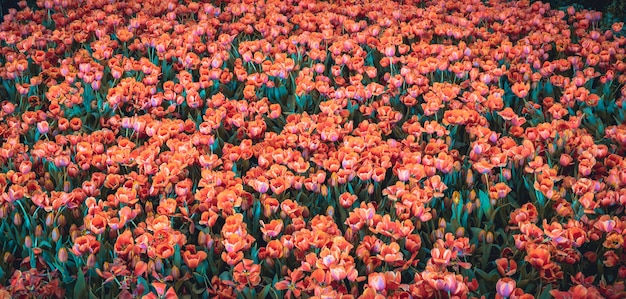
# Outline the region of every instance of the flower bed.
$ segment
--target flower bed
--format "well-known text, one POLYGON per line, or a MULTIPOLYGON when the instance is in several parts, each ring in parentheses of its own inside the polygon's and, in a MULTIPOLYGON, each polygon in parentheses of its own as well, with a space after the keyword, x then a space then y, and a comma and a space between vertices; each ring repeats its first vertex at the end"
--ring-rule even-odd
POLYGON ((0 101, 0 207, 3 261, 0 265, 1 298, 291 298, 601 298, 625 298, 626 199, 625 46, 623 24, 617 23, 607 30, 597 27, 602 15, 593 11, 555 10, 540 2, 516 1, 290 1, 214 1, 210 4, 185 1, 93 1, 37 0, 37 10, 12 11, 0 27, 0 101))

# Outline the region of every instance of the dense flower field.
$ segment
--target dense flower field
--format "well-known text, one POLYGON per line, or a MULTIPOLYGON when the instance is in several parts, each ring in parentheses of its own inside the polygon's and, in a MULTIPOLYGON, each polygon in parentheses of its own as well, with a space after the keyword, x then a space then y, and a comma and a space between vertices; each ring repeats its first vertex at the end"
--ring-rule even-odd
POLYGON ((489 0, 411 1, 364 0, 338 1, 213 1, 209 3, 166 0, 122 1, 37 0, 37 8, 12 11, 0 26, 0 125, 1 143, 0 154, 0 298, 481 298, 625 298, 626 260, 626 122, 626 38, 621 23, 599 29, 600 14, 592 11, 556 10, 541 2, 489 0))

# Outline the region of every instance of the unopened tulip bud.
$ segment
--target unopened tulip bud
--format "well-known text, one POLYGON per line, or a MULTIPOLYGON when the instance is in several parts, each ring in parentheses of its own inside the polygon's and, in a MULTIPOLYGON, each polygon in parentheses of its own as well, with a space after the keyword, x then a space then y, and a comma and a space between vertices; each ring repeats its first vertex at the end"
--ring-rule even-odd
POLYGON ((455 234, 457 238, 460 238, 464 236, 465 232, 465 228, 464 227, 461 227, 457 228, 457 229, 455 234))
POLYGON ((369 185, 368 183, 367 192, 367 193, 371 195, 372 194, 374 193, 374 185, 370 183, 369 185))
POLYGON ((26 248, 31 248, 32 246, 32 238, 30 236, 26 236, 24 240, 24 244, 26 248))
POLYGON ((21 226, 23 219, 22 221, 22 217, 21 214, 17 213, 15 213, 13 219, 13 221, 14 225, 18 227, 21 226))
POLYGON ((60 238, 60 233, 58 228, 56 227, 52 230, 51 235, 51 237, 54 242, 57 242, 60 238))
POLYGON ((470 202, 467 202, 465 205, 465 210, 468 214, 472 214, 473 211, 475 207, 474 203, 470 202))
POLYGON ((57 223, 60 227, 64 227, 67 224, 65 216, 62 214, 60 215, 59 215, 57 219, 57 223))
POLYGON ((477 195, 475 190, 472 189, 470 192, 469 197, 470 201, 474 201, 475 200, 477 195))
POLYGON ((13 262, 13 255, 9 252, 5 252, 4 257, 3 255, 3 259, 5 263, 5 264, 9 264, 13 262))
POLYGON ((440 228, 436 230, 435 231, 435 239, 444 239, 445 234, 445 230, 444 228, 440 228))
POLYGON ((161 258, 160 257, 157 257, 156 261, 155 259, 155 270, 160 272, 161 270, 162 272, 163 266, 163 262, 161 258))
POLYGON ((206 234, 202 231, 200 231, 198 235, 198 244, 200 244, 206 246, 207 242, 207 238, 206 234))
POLYGON ((440 218, 438 222, 438 226, 439 228, 443 228, 445 229, 447 224, 445 219, 444 218, 440 218))
POLYGON ((333 206, 328 206, 326 211, 326 215, 330 217, 333 217, 335 211, 333 206))
POLYGON ((180 276, 180 271, 178 267, 174 265, 171 270, 171 276, 174 280, 175 282, 180 276))
POLYGON ((472 186, 474 182, 474 177, 473 173, 471 169, 469 169, 466 176, 466 182, 467 186, 472 186))
POLYGON ((352 229, 353 228, 348 227, 346 230, 345 234, 345 238, 348 242, 352 242, 354 239, 354 233, 352 229))
POLYGON ((145 209, 144 207, 145 212, 152 212, 153 210, 153 204, 149 201, 147 201, 145 205, 145 209))
POLYGON ((481 242, 485 242, 486 232, 483 230, 481 230, 478 235, 478 240, 481 242))
POLYGON ((461 196, 459 191, 454 191, 452 195, 452 202, 456 205, 457 205, 461 202, 460 201, 461 196))
POLYGON ((153 260, 149 260, 147 266, 149 274, 150 273, 155 271, 156 269, 155 262, 153 260))
POLYGON ((512 174, 510 169, 502 169, 502 174, 505 180, 507 181, 511 180, 512 174))
POLYGON ((45 223, 47 227, 52 227, 54 224, 54 213, 52 212, 50 213, 48 213, 48 215, 46 217, 45 223))
POLYGON ((489 244, 493 243, 494 239, 494 235, 493 232, 489 231, 490 232, 487 232, 485 239, 485 241, 489 244))
POLYGON ((95 267, 96 263, 96 258, 94 254, 92 252, 88 257, 87 259, 86 266, 90 269, 95 267))
POLYGON ((68 258, 68 254, 67 249, 63 247, 63 248, 60 249, 58 253, 58 260, 63 263, 67 262, 68 258))
POLYGON ((43 229, 41 225, 40 224, 36 226, 35 231, 35 236, 37 237, 41 237, 43 234, 43 229))

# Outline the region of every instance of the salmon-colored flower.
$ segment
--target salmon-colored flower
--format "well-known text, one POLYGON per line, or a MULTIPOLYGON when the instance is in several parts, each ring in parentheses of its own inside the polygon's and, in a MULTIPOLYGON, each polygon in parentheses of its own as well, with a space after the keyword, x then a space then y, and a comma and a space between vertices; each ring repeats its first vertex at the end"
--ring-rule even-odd
POLYGON ((499 273, 503 276, 511 276, 516 273, 517 269, 517 264, 515 260, 504 258, 500 258, 495 261, 499 273))
POLYGON ((504 298, 507 298, 511 296, 516 287, 516 281, 508 277, 506 277, 498 280, 496 284, 496 291, 498 295, 504 298))
POLYGON ((202 251, 195 252, 195 248, 191 250, 187 250, 183 252, 183 259, 185 263, 189 268, 194 269, 198 267, 200 263, 202 263, 207 257, 208 256, 206 252, 202 251))
POLYGON ((97 241, 95 236, 91 235, 84 235, 79 237, 74 241, 74 245, 71 250, 77 256, 81 256, 86 253, 94 254, 98 252, 100 248, 100 242, 97 241))
POLYGON ((281 232, 283 228, 283 220, 281 219, 273 219, 275 220, 271 220, 268 224, 265 224, 262 220, 260 221, 261 225, 260 231, 265 235, 263 236, 269 238, 267 239, 273 238, 279 235, 281 232))
POLYGON ((247 286, 254 287, 258 285, 261 281, 260 270, 261 272, 261 266, 258 264, 254 264, 253 260, 244 259, 233 268, 233 280, 237 283, 236 288, 239 290, 243 290, 247 286))

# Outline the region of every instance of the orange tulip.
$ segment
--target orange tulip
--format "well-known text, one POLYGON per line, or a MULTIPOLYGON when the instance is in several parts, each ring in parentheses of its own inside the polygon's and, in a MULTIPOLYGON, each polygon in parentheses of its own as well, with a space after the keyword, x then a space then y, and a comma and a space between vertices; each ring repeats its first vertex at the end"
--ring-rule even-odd
POLYGON ((195 252, 195 248, 194 250, 187 250, 183 252, 183 258, 184 260, 186 265, 193 269, 197 268, 201 262, 202 263, 207 257, 207 253, 203 251, 195 252))

